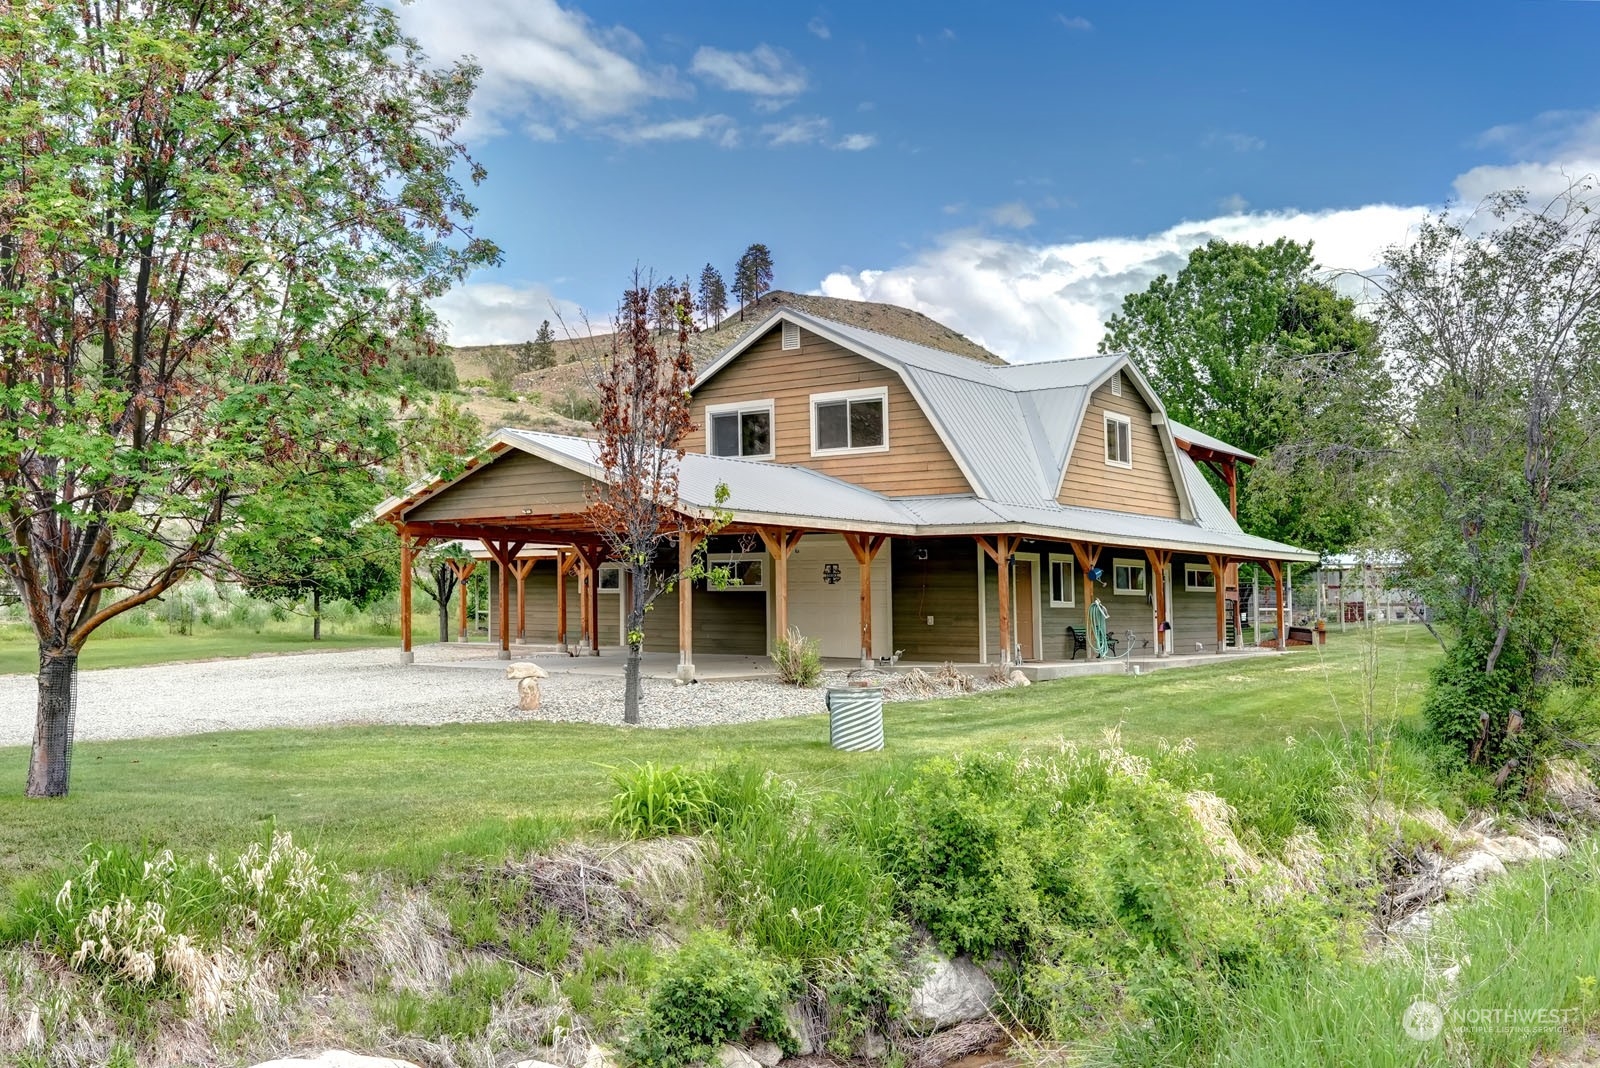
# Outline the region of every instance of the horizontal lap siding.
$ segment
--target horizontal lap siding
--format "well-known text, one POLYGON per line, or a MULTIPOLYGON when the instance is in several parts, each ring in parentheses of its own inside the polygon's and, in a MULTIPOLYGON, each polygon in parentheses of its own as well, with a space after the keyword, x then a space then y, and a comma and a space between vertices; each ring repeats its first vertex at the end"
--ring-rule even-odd
POLYGON ((967 493, 972 490, 940 438, 897 373, 802 329, 800 351, 781 351, 781 328, 777 327, 694 393, 693 416, 697 427, 685 439, 685 451, 704 453, 706 445, 707 406, 769 399, 774 402, 774 444, 776 462, 805 466, 888 495, 967 493), (820 393, 879 387, 887 387, 889 451, 856 456, 811 457, 810 395, 820 393))
POLYGON ((586 493, 593 480, 542 459, 522 452, 507 452, 492 462, 477 469, 452 486, 446 488, 404 515, 408 522, 534 515, 576 514, 588 507, 586 493))
POLYGON ((1209 566, 1203 558, 1174 556, 1172 564, 1173 572, 1173 597, 1174 653, 1191 653, 1195 651, 1195 642, 1202 642, 1207 651, 1214 651, 1216 646, 1216 600, 1214 591, 1188 592, 1185 577, 1185 564, 1197 564, 1209 570, 1209 566))
POLYGON ((1070 459, 1059 498, 1061 504, 1172 518, 1180 517, 1178 494, 1158 429, 1150 424, 1151 411, 1127 377, 1123 379, 1122 397, 1113 396, 1108 382, 1093 393, 1070 459), (1132 469, 1113 467, 1105 463, 1104 414, 1109 411, 1129 417, 1132 449, 1132 469))
MULTIPOLYGON (((529 573, 524 584, 524 641, 534 644, 554 644, 557 640, 556 566, 553 561, 540 560, 529 573)), ((604 648, 622 645, 620 594, 601 592, 599 596, 600 642, 604 648)), ((568 642, 576 645, 581 640, 582 608, 577 574, 575 569, 567 575, 566 594, 568 614, 568 642)), ((498 641, 498 564, 490 564, 490 637, 498 641)), ((513 637, 516 633, 516 583, 513 575, 508 586, 512 598, 509 619, 513 637)))
POLYGON ((901 538, 892 542, 892 624, 895 643, 908 661, 973 663, 979 654, 976 543, 970 538, 913 540, 901 538), (917 550, 927 550, 928 560, 918 560, 917 550), (927 616, 934 616, 934 626, 927 626, 927 616))

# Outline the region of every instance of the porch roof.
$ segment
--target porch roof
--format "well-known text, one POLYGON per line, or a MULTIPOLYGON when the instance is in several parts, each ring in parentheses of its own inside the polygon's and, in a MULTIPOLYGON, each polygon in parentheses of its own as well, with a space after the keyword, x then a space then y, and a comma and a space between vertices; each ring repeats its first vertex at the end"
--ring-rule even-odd
MULTIPOLYGON (((683 455, 679 470, 680 507, 687 512, 706 516, 719 509, 731 513, 736 526, 785 526, 832 531, 858 531, 903 536, 924 536, 1014 533, 1029 537, 1224 554, 1236 557, 1315 562, 1318 554, 1244 533, 1186 455, 1179 459, 1189 491, 1199 504, 1194 520, 1171 519, 1063 505, 1051 501, 1012 503, 970 496, 889 497, 805 467, 692 453, 683 455), (718 485, 727 486, 728 502, 717 504, 718 485)), ((494 437, 490 451, 520 450, 599 481, 605 476, 599 460, 599 443, 590 439, 507 428, 494 437)), ((378 508, 378 518, 403 521, 406 513, 423 501, 449 490, 449 484, 422 485, 378 508)))

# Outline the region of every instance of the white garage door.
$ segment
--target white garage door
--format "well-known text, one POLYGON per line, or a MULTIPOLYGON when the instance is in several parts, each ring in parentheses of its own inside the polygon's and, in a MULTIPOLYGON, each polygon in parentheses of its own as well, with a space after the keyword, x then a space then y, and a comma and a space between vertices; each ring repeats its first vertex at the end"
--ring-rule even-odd
MULTIPOLYGON (((840 535, 807 534, 798 544, 789 562, 789 622, 805 636, 818 639, 823 657, 852 658, 859 657, 859 569, 854 556, 840 535)), ((874 561, 872 575, 874 656, 887 656, 892 652, 890 543, 886 541, 874 561)))

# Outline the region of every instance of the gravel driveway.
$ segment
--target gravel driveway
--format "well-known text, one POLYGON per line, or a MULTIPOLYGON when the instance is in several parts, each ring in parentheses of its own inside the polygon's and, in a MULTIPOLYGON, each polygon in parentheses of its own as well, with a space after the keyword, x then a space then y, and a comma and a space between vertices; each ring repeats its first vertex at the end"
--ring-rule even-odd
MULTIPOLYGON (((453 651, 419 648, 419 664, 402 668, 394 648, 286 655, 80 672, 76 739, 99 740, 274 727, 318 727, 342 724, 424 724, 534 720, 622 723, 622 678, 556 672, 543 683, 544 707, 535 714, 516 709, 516 683, 503 677, 503 664, 487 659, 480 645, 472 662, 450 663, 460 656, 453 651)), ((817 690, 797 690, 764 680, 720 681, 681 687, 659 679, 645 679, 644 726, 663 727, 733 723, 823 712, 822 696, 817 690)), ((31 743, 37 693, 34 676, 0 676, 0 746, 31 743)))

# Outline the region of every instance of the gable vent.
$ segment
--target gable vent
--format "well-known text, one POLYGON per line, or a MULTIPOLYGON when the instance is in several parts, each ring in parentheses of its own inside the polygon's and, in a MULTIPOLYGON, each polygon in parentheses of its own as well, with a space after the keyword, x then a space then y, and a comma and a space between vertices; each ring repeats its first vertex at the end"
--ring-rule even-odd
POLYGON ((1118 397, 1123 396, 1123 376, 1119 371, 1111 381, 1110 386, 1112 395, 1118 397))
POLYGON ((799 350, 801 346, 800 339, 800 330, 797 324, 786 321, 783 323, 782 340, 782 350, 787 351, 799 350))

